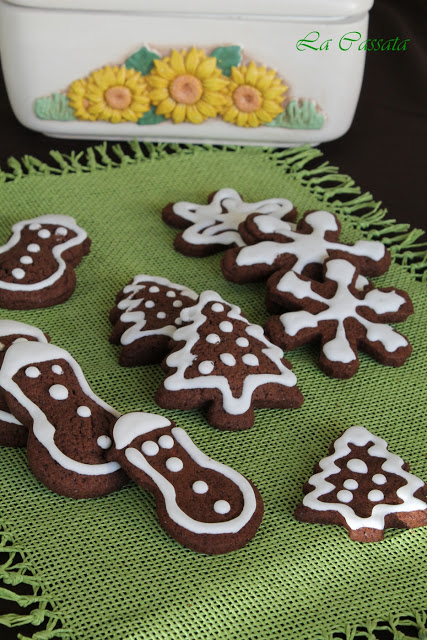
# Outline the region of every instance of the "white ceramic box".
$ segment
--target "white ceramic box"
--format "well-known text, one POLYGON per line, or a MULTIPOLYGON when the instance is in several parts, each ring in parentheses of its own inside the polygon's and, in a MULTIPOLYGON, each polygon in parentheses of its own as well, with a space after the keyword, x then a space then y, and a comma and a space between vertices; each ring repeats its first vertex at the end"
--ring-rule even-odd
POLYGON ((369 10, 374 0, 180 0, 72 0, 0 0, 0 51, 6 86, 13 110, 22 124, 50 136, 102 139, 138 139, 150 141, 198 142, 282 146, 316 144, 342 136, 350 127, 358 101, 363 75, 369 10))

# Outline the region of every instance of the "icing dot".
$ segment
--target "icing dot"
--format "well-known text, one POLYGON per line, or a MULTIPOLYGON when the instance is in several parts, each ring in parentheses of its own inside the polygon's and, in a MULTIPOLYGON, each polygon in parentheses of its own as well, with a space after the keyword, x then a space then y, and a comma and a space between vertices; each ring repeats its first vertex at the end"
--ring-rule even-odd
POLYGON ((49 393, 52 398, 56 400, 66 400, 69 394, 68 390, 64 385, 56 384, 52 385, 49 389, 49 393))
POLYGON ((167 290, 166 296, 172 298, 176 297, 176 295, 175 291, 171 290, 169 290, 168 292, 167 290))
POLYGON ((376 489, 372 490, 368 493, 368 499, 373 502, 378 502, 384 499, 384 495, 382 491, 376 489))
POLYGON ((372 478, 372 480, 375 484, 382 485, 386 483, 387 482, 386 477, 382 474, 375 474, 372 478))
POLYGON ((23 269, 19 268, 14 268, 11 273, 14 278, 20 280, 24 278, 25 276, 25 272, 23 269))
POLYGON ((194 482, 192 486, 193 491, 197 494, 203 494, 207 492, 209 487, 208 486, 206 482, 202 481, 198 481, 194 482))
POLYGON ((29 230, 33 231, 41 229, 41 224, 37 223, 33 223, 28 226, 29 230))
POLYGON ((89 407, 82 405, 83 406, 79 406, 77 410, 77 414, 81 417, 88 417, 91 415, 91 411, 89 407))
POLYGON ((111 439, 109 436, 104 435, 100 436, 99 436, 97 440, 97 444, 103 449, 109 449, 112 443, 111 439))
POLYGON ((214 303, 212 306, 212 310, 215 312, 222 312, 224 311, 224 307, 222 304, 218 303, 214 303))
POLYGON ((347 479, 343 484, 344 488, 350 490, 356 490, 358 487, 359 486, 357 481, 354 479, 347 479))
POLYGON ((206 340, 208 343, 215 344, 219 343, 221 340, 221 338, 216 334, 209 334, 206 338, 206 340))
POLYGON ((233 326, 231 322, 227 321, 223 321, 219 324, 219 329, 220 327, 221 331, 228 333, 233 331, 233 326))
POLYGON ((203 375, 208 375, 213 371, 214 367, 214 363, 211 361, 204 361, 199 364, 198 368, 199 372, 203 375))
POLYGON ((159 451, 159 447, 157 443, 153 441, 144 441, 141 447, 142 454, 143 453, 146 455, 151 456, 156 455, 159 451))
POLYGON ((149 300, 145 302, 145 306, 148 308, 153 308, 155 306, 155 302, 151 300, 149 300))
POLYGON ((249 342, 247 338, 243 337, 240 337, 236 339, 236 344, 241 347, 247 347, 249 346, 249 342))
POLYGON ((67 235, 68 231, 65 227, 59 227, 55 230, 55 234, 58 235, 64 236, 67 235))
POLYGON ((356 458, 354 458, 349 460, 347 464, 347 468, 351 471, 358 473, 366 473, 368 472, 368 468, 366 464, 363 460, 356 458))
POLYGON ((172 304, 172 306, 177 308, 182 307, 182 301, 180 300, 174 300, 172 304))
POLYGON ((232 354, 228 353, 224 353, 219 355, 220 359, 225 365, 229 366, 233 366, 236 364, 236 360, 232 354))
POLYGON ((178 472, 182 470, 183 468, 183 464, 182 460, 176 457, 171 457, 166 460, 166 466, 169 471, 174 472, 178 472))
POLYGON ((36 253, 40 251, 40 247, 38 244, 34 243, 30 243, 27 247, 27 251, 31 253, 36 253))
POLYGON ((352 495, 351 491, 345 490, 340 490, 337 494, 337 499, 341 502, 346 503, 351 502, 353 498, 353 493, 352 495))
POLYGON ((179 317, 175 319, 174 324, 178 325, 178 326, 182 324, 182 322, 183 322, 181 318, 180 319, 179 317))
POLYGON ((18 337, 20 338, 15 339, 12 344, 14 344, 22 342, 26 342, 28 341, 27 338, 22 337, 18 337))
POLYGON ((215 502, 213 507, 215 512, 219 514, 223 515, 227 514, 230 510, 231 509, 230 505, 227 501, 223 500, 219 500, 215 502))
POLYGON ((166 317, 166 313, 164 312, 159 312, 156 317, 159 319, 165 319, 166 317))
POLYGON ((43 239, 46 239, 50 237, 51 236, 51 232, 47 229, 42 229, 38 232, 38 236, 43 239))
POLYGON ((242 360, 246 365, 251 366, 257 366, 259 365, 259 361, 257 357, 253 354, 245 354, 242 356, 242 360))
POLYGON ((160 290, 158 286, 152 286, 149 288, 149 292, 154 293, 158 293, 160 290))
POLYGON ((5 344, 1 342, 0 343, 0 353, 2 350, 3 352, 5 348, 5 344))
POLYGON ((33 262, 33 258, 32 260, 31 256, 25 255, 20 258, 21 265, 22 264, 26 264, 24 265, 32 264, 33 262))
POLYGON ((41 374, 40 370, 37 367, 33 366, 29 366, 25 371, 25 375, 28 377, 32 378, 36 378, 41 374))
POLYGON ((52 372, 59 375, 63 374, 63 370, 61 366, 57 364, 54 364, 51 368, 52 372))
POLYGON ((174 445, 174 441, 172 437, 168 435, 163 435, 158 439, 158 443, 162 449, 171 449, 174 445))

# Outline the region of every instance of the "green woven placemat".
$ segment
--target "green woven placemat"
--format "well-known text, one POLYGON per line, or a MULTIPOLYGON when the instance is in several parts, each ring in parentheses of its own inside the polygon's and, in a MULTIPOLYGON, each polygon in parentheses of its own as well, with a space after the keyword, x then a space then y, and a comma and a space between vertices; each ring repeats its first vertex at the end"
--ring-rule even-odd
POLYGON ((247 475, 258 486, 265 502, 265 516, 257 535, 244 549, 219 557, 202 556, 175 543, 158 525, 152 495, 131 484, 109 497, 79 501, 58 496, 45 489, 28 470, 24 450, 0 449, 1 550, 9 557, 1 569, 0 597, 18 601, 27 614, 4 615, 0 622, 7 625, 34 624, 34 639, 131 640, 320 640, 365 638, 373 640, 377 629, 384 628, 401 640, 410 629, 426 639, 427 579, 427 529, 387 530, 384 542, 372 544, 351 543, 345 528, 296 522, 292 514, 315 463, 327 454, 330 443, 349 425, 362 425, 388 441, 391 450, 410 462, 412 472, 427 481, 426 373, 427 333, 426 257, 418 243, 420 233, 387 219, 385 210, 367 194, 361 194, 352 181, 322 160, 320 152, 306 147, 279 152, 257 148, 169 147, 133 144, 121 147, 98 146, 82 157, 54 155, 52 168, 31 158, 10 162, 10 172, 0 173, 0 243, 6 242, 12 223, 46 213, 72 214, 93 240, 92 250, 77 269, 78 283, 71 300, 55 308, 23 312, 2 311, 0 316, 34 324, 51 335, 52 342, 70 351, 80 364, 94 392, 121 412, 140 410, 163 413, 183 427, 205 453, 247 475), (375 283, 407 289, 415 304, 415 314, 398 328, 410 339, 415 350, 406 365, 397 369, 383 367, 362 353, 359 372, 349 381, 331 380, 317 369, 317 348, 300 348, 288 354, 306 401, 300 410, 257 410, 255 426, 246 432, 223 432, 210 427, 200 411, 183 412, 159 411, 152 398, 163 376, 159 365, 129 369, 118 367, 118 348, 110 344, 108 314, 117 292, 138 272, 164 276, 197 290, 215 288, 225 299, 239 305, 253 323, 266 321, 263 284, 241 286, 224 281, 219 267, 220 255, 201 259, 187 258, 173 251, 174 231, 161 221, 160 211, 167 202, 181 200, 204 203, 208 194, 225 186, 237 189, 248 202, 276 196, 292 199, 302 214, 306 209, 327 208, 340 215, 345 242, 367 237, 386 241, 393 253, 393 266, 375 283), (13 585, 25 584, 29 595, 14 596, 13 585))

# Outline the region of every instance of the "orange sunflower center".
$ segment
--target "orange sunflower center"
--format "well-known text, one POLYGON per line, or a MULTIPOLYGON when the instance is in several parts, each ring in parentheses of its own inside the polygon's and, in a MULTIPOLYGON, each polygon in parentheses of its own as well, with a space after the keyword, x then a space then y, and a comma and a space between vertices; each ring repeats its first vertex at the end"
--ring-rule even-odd
POLYGON ((127 87, 118 85, 110 87, 105 91, 104 96, 106 102, 111 108, 119 110, 123 110, 127 108, 131 104, 132 100, 132 95, 130 91, 127 87))
POLYGON ((233 99, 234 103, 238 109, 242 112, 246 113, 250 113, 255 111, 261 107, 262 101, 260 94, 257 89, 249 85, 242 85, 235 90, 233 94, 233 99))
POLYGON ((178 103, 189 105, 195 104, 201 97, 203 89, 202 85, 199 79, 191 75, 178 75, 173 81, 170 87, 170 96, 178 103))

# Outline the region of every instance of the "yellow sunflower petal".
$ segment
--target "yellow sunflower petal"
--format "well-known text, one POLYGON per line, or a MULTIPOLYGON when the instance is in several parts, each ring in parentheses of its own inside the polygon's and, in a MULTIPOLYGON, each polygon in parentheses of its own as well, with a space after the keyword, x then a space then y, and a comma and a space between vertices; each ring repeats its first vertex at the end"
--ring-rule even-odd
POLYGON ((246 75, 246 83, 255 86, 258 79, 259 72, 257 67, 255 63, 251 61, 248 67, 248 69, 246 75))
MULTIPOLYGON (((175 77, 175 73, 168 63, 163 59, 160 60, 155 58, 154 63, 155 67, 155 71, 157 74, 170 81, 175 77)), ((151 74, 155 73, 152 69, 151 74)))
POLYGON ((202 100, 201 100, 197 103, 197 107, 201 114, 208 118, 215 118, 217 114, 217 110, 213 105, 206 102, 202 100))
POLYGON ((171 116, 174 122, 178 124, 183 122, 185 120, 186 116, 186 105, 181 104, 177 104, 174 108, 171 116))
POLYGON ((205 119, 202 114, 198 109, 198 106, 192 105, 188 105, 187 108, 187 119, 194 124, 199 124, 205 119))
POLYGON ((186 74, 186 69, 183 55, 176 50, 172 50, 170 57, 170 65, 173 71, 177 74, 186 74))
POLYGON ((155 105, 157 104, 161 101, 169 97, 169 93, 167 89, 152 89, 149 94, 151 100, 155 105))
POLYGON ((197 77, 202 80, 211 76, 217 67, 217 61, 215 57, 208 57, 200 63, 197 69, 197 77))
POLYGON ((253 112, 248 114, 248 120, 247 122, 250 127, 258 127, 260 124, 260 122, 257 116, 256 117, 256 113, 253 112))
POLYGON ((240 70, 244 68, 231 67, 231 75, 232 79, 236 84, 241 85, 245 83, 245 79, 244 72, 240 70))
POLYGON ((220 91, 224 90, 227 86, 228 82, 225 78, 217 77, 210 77, 203 80, 203 87, 210 91, 220 91))
POLYGON ((236 122, 238 126, 247 126, 248 115, 247 113, 239 112, 238 113, 236 122))
POLYGON ((268 113, 274 116, 275 116, 282 112, 283 111, 283 107, 279 104, 273 101, 268 100, 264 100, 262 108, 268 113))
POLYGON ((172 112, 176 106, 176 102, 170 98, 168 98, 160 102, 156 109, 156 113, 159 115, 164 115, 168 117, 172 112))
POLYGON ((185 61, 186 71, 194 75, 195 74, 200 61, 201 55, 202 52, 199 51, 193 46, 186 56, 185 61))

